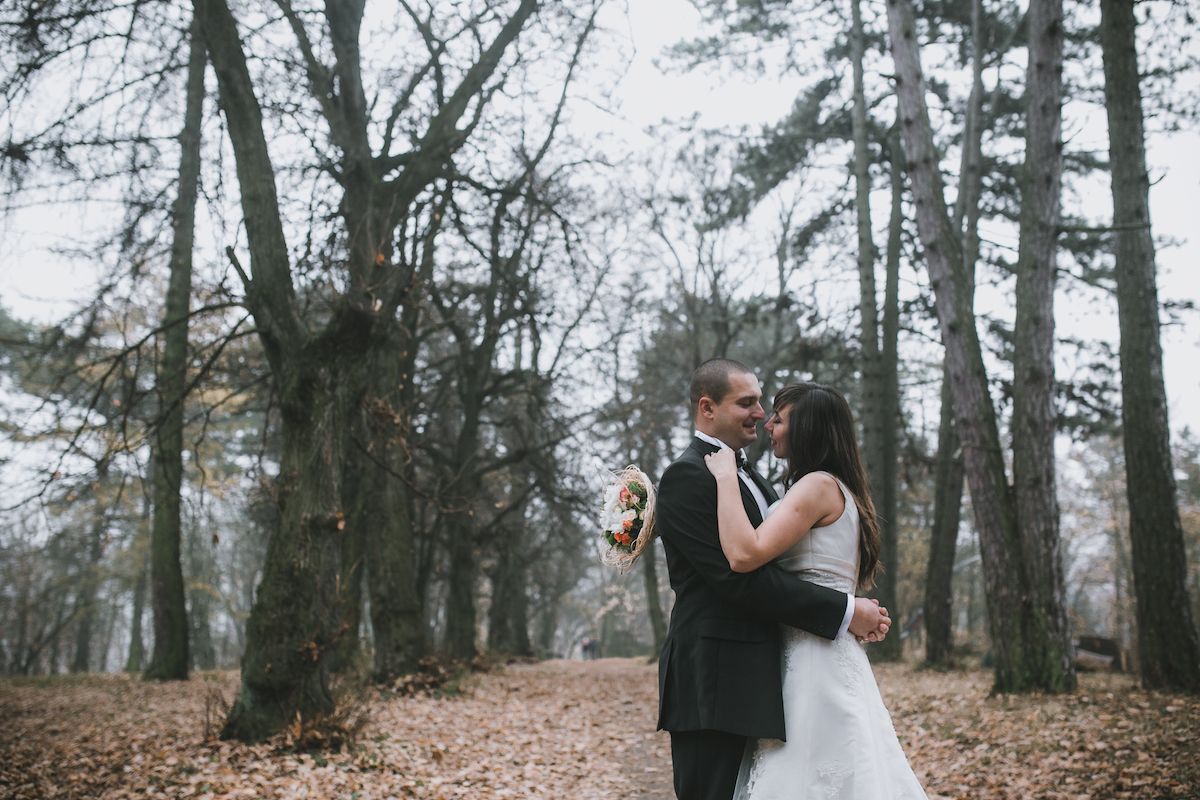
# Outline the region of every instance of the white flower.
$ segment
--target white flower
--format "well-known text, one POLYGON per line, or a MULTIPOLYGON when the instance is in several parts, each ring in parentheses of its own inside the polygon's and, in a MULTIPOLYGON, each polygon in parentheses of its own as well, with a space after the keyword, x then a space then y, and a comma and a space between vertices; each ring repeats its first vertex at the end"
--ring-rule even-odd
POLYGON ((619 507, 619 500, 621 485, 616 483, 606 486, 604 497, 604 507, 607 509, 615 509, 619 507))

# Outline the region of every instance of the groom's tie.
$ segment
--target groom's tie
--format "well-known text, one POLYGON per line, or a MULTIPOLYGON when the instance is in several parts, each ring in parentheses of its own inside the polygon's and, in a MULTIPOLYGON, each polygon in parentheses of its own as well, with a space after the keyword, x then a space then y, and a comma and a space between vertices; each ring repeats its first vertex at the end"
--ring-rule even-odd
POLYGON ((742 450, 736 450, 735 457, 738 471, 756 485, 758 489, 762 492, 768 506, 778 498, 774 490, 767 481, 749 466, 748 459, 742 450))

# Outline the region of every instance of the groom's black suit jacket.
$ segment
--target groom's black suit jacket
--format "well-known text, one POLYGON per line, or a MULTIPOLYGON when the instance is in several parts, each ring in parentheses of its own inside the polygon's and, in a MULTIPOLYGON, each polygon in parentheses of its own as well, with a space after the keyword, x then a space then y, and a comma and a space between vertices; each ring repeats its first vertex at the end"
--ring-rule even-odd
MULTIPOLYGON (((831 639, 835 637, 845 616, 847 599, 844 593, 803 581, 771 564, 749 573, 732 573, 719 544, 716 510, 716 484, 704 461, 704 455, 719 449, 695 437, 683 454, 666 469, 659 482, 655 526, 664 543, 671 586, 676 596, 666 640, 659 657, 660 702, 658 728, 674 732, 714 730, 755 738, 784 739, 779 622, 831 639)), ((749 490, 739 481, 746 513, 756 527, 761 521, 761 513, 749 490)), ((777 497, 765 480, 750 472, 770 503, 777 497)))

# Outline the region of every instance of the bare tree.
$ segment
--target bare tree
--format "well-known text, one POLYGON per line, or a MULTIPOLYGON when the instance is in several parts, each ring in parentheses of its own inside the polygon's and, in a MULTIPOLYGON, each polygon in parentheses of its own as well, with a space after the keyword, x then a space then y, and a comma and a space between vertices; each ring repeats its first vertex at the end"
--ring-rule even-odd
POLYGON ((1027 621, 1021 658, 1033 684, 1056 692, 1075 688, 1073 652, 1066 616, 1055 473, 1055 437, 1057 430, 1054 370, 1054 298, 1061 205, 1062 159, 1061 127, 1064 20, 1061 0, 1031 0, 1027 15, 1028 53, 1025 89, 1025 158, 1021 175, 1021 206, 1015 306, 1012 438, 1014 500, 1027 593, 1022 599, 1022 611, 1027 621))
POLYGON ((1141 681, 1148 688, 1200 692, 1200 643, 1187 592, 1187 561, 1173 468, 1162 365, 1155 255, 1149 212, 1149 196, 1134 4, 1125 0, 1101 0, 1101 30, 1113 195, 1122 395, 1122 420, 1141 681))
POLYGON ((181 535, 180 492, 183 472, 182 453, 188 358, 188 322, 192 285, 192 258, 196 201, 201 163, 201 129, 205 91, 204 80, 207 62, 198 23, 193 21, 190 34, 184 126, 180 138, 181 151, 177 195, 172 214, 172 240, 168 287, 162 325, 164 344, 158 367, 157 386, 159 418, 152 445, 153 515, 150 542, 150 577, 154 632, 152 657, 145 671, 146 678, 162 680, 186 680, 189 669, 189 629, 180 551, 181 535))
MULTIPOLYGON (((370 131, 375 104, 368 102, 363 84, 360 39, 364 8, 361 2, 328 4, 323 15, 323 43, 334 60, 328 66, 299 13, 285 0, 278 3, 295 36, 311 94, 338 155, 329 168, 343 197, 338 210, 345 239, 345 282, 321 324, 313 326, 300 307, 283 225, 261 105, 236 22, 225 0, 196 0, 195 7, 218 81, 219 97, 235 158, 250 257, 250 272, 242 274, 248 307, 254 315, 278 395, 282 425, 280 530, 270 539, 262 582, 248 623, 241 691, 222 735, 256 741, 281 729, 295 717, 316 718, 332 710, 326 655, 342 635, 340 537, 346 525, 342 493, 346 421, 366 393, 362 369, 376 347, 412 347, 395 319, 404 302, 415 302, 413 276, 392 268, 394 233, 408 221, 415 200, 442 176, 450 159, 470 135, 495 87, 488 85, 508 49, 539 5, 535 0, 522 0, 505 16, 490 8, 472 10, 463 31, 479 41, 474 60, 453 87, 448 86, 443 47, 432 45, 429 61, 411 75, 410 88, 401 90, 383 126, 382 151, 372 152, 370 131), (395 125, 428 75, 437 101, 408 152, 395 152, 395 125), (304 587, 304 602, 296 602, 299 588, 304 587), (481 38, 490 27, 491 41, 481 38)), ((408 584, 411 566, 397 565, 389 574, 408 584)), ((413 18, 422 35, 431 35, 430 19, 413 18)), ((415 610, 399 623, 420 630, 415 610)), ((411 529, 389 531, 389 535, 412 537, 411 529)))
MULTIPOLYGON (((1007 479, 995 408, 992 404, 973 309, 973 293, 965 270, 960 231, 955 228, 945 203, 942 181, 927 108, 913 9, 908 0, 891 0, 888 5, 889 34, 895 66, 901 130, 916 209, 916 215, 946 354, 946 366, 980 540, 988 600, 988 613, 995 663, 996 691, 1063 690, 1075 685, 1069 658, 1063 664, 1058 610, 1031 602, 1034 597, 1054 602, 1054 587, 1031 588, 1027 558, 1041 557, 1044 552, 1026 553, 1007 479)), ((1033 36, 1045 45, 1046 28, 1033 25, 1033 36)), ((1040 565, 1038 576, 1053 566, 1040 565)), ((1039 543, 1056 549, 1057 541, 1039 543)), ((1057 108, 1042 109, 1057 114, 1057 108)))

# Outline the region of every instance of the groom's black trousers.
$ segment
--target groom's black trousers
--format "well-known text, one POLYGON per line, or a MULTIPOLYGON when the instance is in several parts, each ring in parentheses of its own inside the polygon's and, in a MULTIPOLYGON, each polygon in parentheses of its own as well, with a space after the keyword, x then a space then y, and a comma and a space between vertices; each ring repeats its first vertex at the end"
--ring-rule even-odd
POLYGON ((678 800, 731 800, 747 740, 743 736, 717 731, 690 731, 686 732, 671 732, 672 759, 674 776, 674 788, 678 800))

